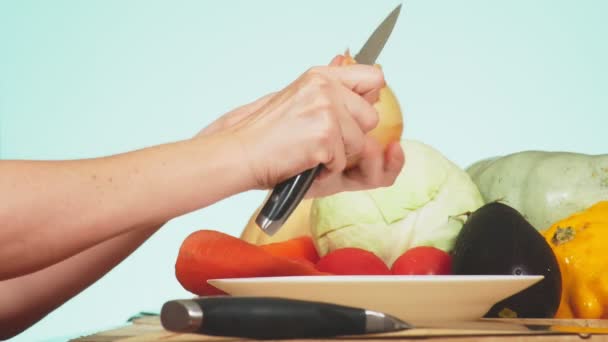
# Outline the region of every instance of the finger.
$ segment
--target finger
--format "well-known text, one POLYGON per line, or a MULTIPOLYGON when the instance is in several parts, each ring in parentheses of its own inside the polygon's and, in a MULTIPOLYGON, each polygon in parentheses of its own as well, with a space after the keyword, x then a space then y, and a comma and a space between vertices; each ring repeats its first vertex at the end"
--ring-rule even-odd
POLYGON ((358 94, 365 97, 374 92, 377 91, 385 86, 385 81, 383 73, 381 69, 367 65, 356 64, 354 65, 320 67, 315 69, 338 81, 346 87, 358 94))
POLYGON ((385 175, 390 179, 392 178, 394 182, 394 180, 401 172, 405 164, 405 155, 401 145, 399 142, 393 142, 387 146, 385 155, 384 170, 385 175))
POLYGON ((346 157, 345 148, 344 144, 341 139, 335 139, 332 145, 327 147, 330 151, 330 158, 323 162, 324 166, 320 174, 320 179, 323 179, 332 175, 341 173, 345 169, 346 165, 346 157))
MULTIPOLYGON (((363 95, 363 96, 369 103, 374 104, 380 99, 380 93, 382 89, 386 84, 381 88, 379 88, 371 91, 363 95)), ((379 69, 382 70, 380 66, 378 65, 374 65, 374 67, 379 69)))
POLYGON ((377 111, 373 105, 369 103, 363 98, 345 87, 341 87, 340 92, 343 102, 347 110, 363 132, 366 133, 370 131, 376 127, 379 121, 379 116, 377 111))
POLYGON ((358 163, 356 167, 348 170, 344 174, 344 186, 350 190, 368 189, 379 186, 383 183, 384 169, 384 153, 381 145, 374 139, 370 137, 365 137, 365 144, 358 163))
POLYGON ((344 149, 345 157, 347 161, 357 159, 364 147, 365 141, 365 134, 360 125, 350 111, 346 107, 346 103, 344 110, 340 112, 338 117, 344 149))
POLYGON ((345 190, 342 179, 344 178, 342 174, 336 174, 322 173, 315 181, 312 185, 309 191, 306 193, 305 198, 314 198, 323 197, 337 193, 345 190))
POLYGON ((321 140, 323 143, 316 147, 317 151, 317 157, 316 159, 319 164, 323 164, 323 168, 319 176, 319 179, 324 179, 329 176, 341 173, 344 169, 346 165, 346 156, 342 129, 340 121, 342 116, 346 116, 349 114, 343 113, 339 113, 336 115, 330 117, 332 122, 327 129, 326 138, 321 140))
POLYGON ((375 89, 377 90, 373 90, 363 95, 363 97, 368 103, 373 104, 374 104, 379 101, 380 97, 380 93, 382 89, 375 89))
POLYGON ((342 55, 336 55, 332 60, 329 65, 332 66, 341 66, 345 57, 342 55))

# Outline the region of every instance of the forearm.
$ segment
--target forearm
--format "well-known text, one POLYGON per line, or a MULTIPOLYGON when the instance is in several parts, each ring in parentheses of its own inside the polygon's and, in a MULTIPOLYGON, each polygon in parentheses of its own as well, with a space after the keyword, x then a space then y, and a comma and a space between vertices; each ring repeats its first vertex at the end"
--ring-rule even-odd
POLYGON ((0 334, 0 341, 9 338, 23 331, 44 317, 59 306, 85 289, 103 276, 128 256, 155 232, 159 229, 160 225, 139 229, 120 235, 82 252, 50 267, 28 275, 0 282, 0 334))
POLYGON ((240 173, 237 146, 228 136, 212 136, 163 145, 110 157, 76 161, 0 161, 0 193, 6 200, 0 201, 0 261, 0 280, 22 275, 41 269, 75 254, 98 243, 119 235, 139 226, 148 226, 157 222, 165 222, 175 217, 206 206, 231 195, 247 190, 251 187, 240 173))

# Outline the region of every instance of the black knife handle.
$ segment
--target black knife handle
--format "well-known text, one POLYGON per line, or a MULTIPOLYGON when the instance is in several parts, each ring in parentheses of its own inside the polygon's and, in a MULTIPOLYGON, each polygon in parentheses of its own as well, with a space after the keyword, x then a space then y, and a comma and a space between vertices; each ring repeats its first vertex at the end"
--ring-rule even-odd
POLYGON ((198 333, 206 335, 260 339, 317 338, 361 334, 365 333, 366 327, 366 310, 327 303, 268 297, 238 297, 220 296, 218 297, 205 297, 189 300, 178 300, 165 303, 161 311, 161 322, 168 331, 198 333))
POLYGON ((256 222, 265 233, 269 235, 275 234, 289 217, 301 201, 311 186, 317 176, 322 169, 322 164, 311 169, 307 170, 276 185, 271 194, 258 215, 256 222))

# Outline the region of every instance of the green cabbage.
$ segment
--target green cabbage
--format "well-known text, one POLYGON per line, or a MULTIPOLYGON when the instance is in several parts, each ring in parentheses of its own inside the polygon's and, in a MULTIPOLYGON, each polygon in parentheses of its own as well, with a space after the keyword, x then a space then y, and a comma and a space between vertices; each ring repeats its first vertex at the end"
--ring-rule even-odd
POLYGON ((407 161, 402 171, 392 186, 365 191, 344 192, 314 200, 311 209, 312 234, 319 253, 324 255, 333 250, 345 247, 358 247, 375 253, 389 266, 403 253, 408 249, 417 246, 433 246, 449 252, 466 218, 464 214, 475 210, 483 205, 483 199, 478 189, 467 173, 430 146, 414 140, 405 140, 401 142, 407 161))

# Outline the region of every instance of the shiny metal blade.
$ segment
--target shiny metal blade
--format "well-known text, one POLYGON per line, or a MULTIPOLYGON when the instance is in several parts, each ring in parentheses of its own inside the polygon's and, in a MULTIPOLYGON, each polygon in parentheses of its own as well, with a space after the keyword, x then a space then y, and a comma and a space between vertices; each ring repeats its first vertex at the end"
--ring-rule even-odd
POLYGON ((375 311, 369 310, 365 310, 366 322, 366 326, 365 333, 381 333, 397 331, 414 328, 410 324, 395 317, 387 314, 375 311))
POLYGON ((400 4, 388 15, 372 34, 356 56, 354 58, 358 63, 362 64, 373 65, 382 50, 394 27, 398 18, 402 5, 400 4))

